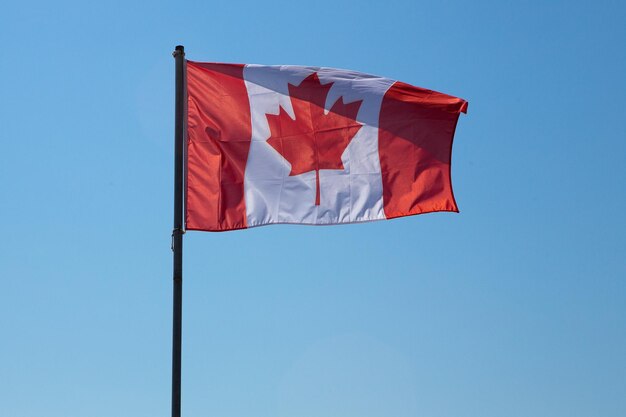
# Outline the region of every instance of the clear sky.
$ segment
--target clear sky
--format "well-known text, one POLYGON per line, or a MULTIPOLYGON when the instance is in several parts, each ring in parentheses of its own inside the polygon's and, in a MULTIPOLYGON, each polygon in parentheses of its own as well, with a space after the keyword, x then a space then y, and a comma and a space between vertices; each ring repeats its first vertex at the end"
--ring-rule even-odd
POLYGON ((439 213, 375 223, 330 227, 274 226, 220 234, 189 232, 184 241, 183 415, 233 417, 562 417, 623 417, 626 411, 626 5, 620 1, 437 1, 356 1, 88 2, 5 1, 0 14, 0 140, 0 219, 0 417, 169 416, 170 411, 173 142, 174 45, 185 44, 189 60, 327 66, 378 74, 467 99, 470 111, 459 120, 453 153, 453 184, 461 214, 439 213))

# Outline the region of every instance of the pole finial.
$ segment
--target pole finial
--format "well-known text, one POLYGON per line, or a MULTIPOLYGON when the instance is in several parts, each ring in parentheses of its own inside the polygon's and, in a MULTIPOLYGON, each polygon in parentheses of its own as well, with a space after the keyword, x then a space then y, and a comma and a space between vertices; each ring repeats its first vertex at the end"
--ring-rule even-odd
POLYGON ((172 55, 176 58, 179 55, 184 57, 185 54, 183 45, 177 45, 172 55))

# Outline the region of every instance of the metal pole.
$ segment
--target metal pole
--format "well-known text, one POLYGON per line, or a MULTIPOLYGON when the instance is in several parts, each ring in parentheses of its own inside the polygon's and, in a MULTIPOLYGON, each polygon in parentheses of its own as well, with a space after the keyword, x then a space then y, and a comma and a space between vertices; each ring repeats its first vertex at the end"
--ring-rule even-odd
POLYGON ((174 178, 175 189, 174 196, 174 226, 172 234, 173 266, 173 318, 172 373, 172 417, 180 417, 181 413, 181 357, 182 335, 182 273, 183 227, 183 174, 184 164, 183 157, 184 113, 184 55, 184 46, 178 45, 173 53, 175 60, 175 160, 174 167, 175 171, 174 178))

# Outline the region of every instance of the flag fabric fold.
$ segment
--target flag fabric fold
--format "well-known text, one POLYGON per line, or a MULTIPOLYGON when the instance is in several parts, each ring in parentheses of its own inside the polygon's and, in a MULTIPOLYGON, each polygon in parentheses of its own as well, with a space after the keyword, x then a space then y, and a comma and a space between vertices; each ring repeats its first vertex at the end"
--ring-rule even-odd
POLYGON ((467 111, 467 102, 462 99, 385 78, 353 71, 314 67, 225 64, 186 61, 187 103, 186 174, 186 230, 225 231, 279 223, 322 225, 380 220, 437 211, 458 211, 452 190, 450 173, 452 144, 459 113, 467 111))

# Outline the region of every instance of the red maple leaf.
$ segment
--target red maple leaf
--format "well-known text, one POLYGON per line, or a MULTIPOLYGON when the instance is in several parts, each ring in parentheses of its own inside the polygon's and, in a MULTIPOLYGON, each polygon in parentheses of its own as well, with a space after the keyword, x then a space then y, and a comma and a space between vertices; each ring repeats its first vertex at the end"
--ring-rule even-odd
POLYGON ((278 115, 266 114, 271 133, 270 138, 266 141, 291 164, 290 177, 315 170, 316 174, 316 205, 320 204, 319 170, 324 169, 344 170, 341 156, 350 142, 361 126, 355 119, 363 100, 345 103, 341 96, 326 114, 324 108, 328 93, 333 83, 321 84, 316 72, 302 81, 298 86, 289 83, 288 88, 295 117, 293 120, 281 106, 278 115))

